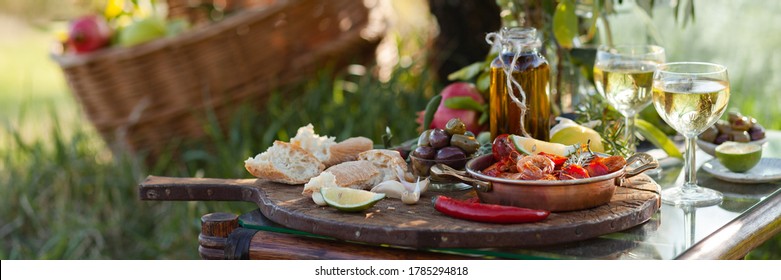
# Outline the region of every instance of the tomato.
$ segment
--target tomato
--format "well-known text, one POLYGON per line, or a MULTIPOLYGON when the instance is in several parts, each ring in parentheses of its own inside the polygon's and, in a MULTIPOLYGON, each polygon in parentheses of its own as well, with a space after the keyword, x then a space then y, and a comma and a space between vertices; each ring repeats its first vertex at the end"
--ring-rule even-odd
POLYGON ((543 152, 541 152, 537 155, 541 155, 546 157, 552 160, 556 168, 556 169, 560 169, 562 166, 568 159, 567 157, 547 153, 543 152))
POLYGON ((568 164, 563 166, 559 175, 559 179, 562 180, 581 179, 590 177, 587 171, 582 167, 578 165, 572 164, 568 164))
POLYGON ((509 134, 501 134, 494 139, 492 146, 492 152, 493 156, 496 161, 501 161, 506 158, 510 156, 515 149, 512 143, 509 138, 509 134))
POLYGON ((590 177, 600 176, 603 175, 611 173, 607 166, 600 161, 598 160, 594 160, 586 166, 586 170, 588 173, 590 177))

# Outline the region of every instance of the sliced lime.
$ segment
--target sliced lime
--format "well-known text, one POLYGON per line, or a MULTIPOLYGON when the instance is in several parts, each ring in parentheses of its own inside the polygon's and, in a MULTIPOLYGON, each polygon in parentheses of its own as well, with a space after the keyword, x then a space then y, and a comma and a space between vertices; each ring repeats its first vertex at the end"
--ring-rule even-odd
POLYGON ((603 139, 600 134, 591 128, 581 125, 574 121, 563 117, 556 117, 557 123, 550 131, 550 142, 554 143, 558 143, 566 145, 573 145, 589 143, 591 151, 603 153, 605 151, 603 143, 603 139))
POLYGON ((379 193, 375 193, 368 191, 348 188, 334 187, 328 188, 321 188, 320 193, 327 204, 339 210, 349 212, 357 212, 365 210, 371 207, 380 200, 384 198, 386 194, 379 193))
POLYGON ((760 145, 749 143, 744 143, 728 141, 716 147, 715 154, 721 164, 731 171, 736 172, 744 172, 749 170, 755 166, 760 161, 762 152, 762 148, 760 145))
POLYGON ((547 142, 531 138, 515 135, 510 135, 510 139, 518 152, 529 155, 530 154, 536 154, 542 152, 566 157, 577 150, 577 145, 567 145, 556 143, 547 142))

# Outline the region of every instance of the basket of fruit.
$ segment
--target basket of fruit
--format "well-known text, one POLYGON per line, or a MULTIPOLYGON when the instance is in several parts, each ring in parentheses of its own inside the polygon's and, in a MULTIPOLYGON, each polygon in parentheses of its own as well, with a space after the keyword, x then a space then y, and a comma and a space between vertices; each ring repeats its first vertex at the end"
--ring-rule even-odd
POLYGON ((113 146, 136 152, 145 151, 154 156, 168 147, 174 138, 196 139, 204 135, 203 124, 207 112, 212 112, 223 126, 239 104, 252 104, 259 109, 271 90, 300 80, 329 62, 336 67, 372 59, 382 29, 367 37, 370 9, 361 1, 342 0, 336 1, 290 0, 286 1, 256 1, 270 4, 234 12, 219 22, 199 25, 180 33, 188 25, 172 19, 150 18, 139 20, 114 31, 99 17, 94 16, 82 18, 72 23, 65 51, 51 55, 61 68, 72 91, 89 119, 104 139, 113 146))

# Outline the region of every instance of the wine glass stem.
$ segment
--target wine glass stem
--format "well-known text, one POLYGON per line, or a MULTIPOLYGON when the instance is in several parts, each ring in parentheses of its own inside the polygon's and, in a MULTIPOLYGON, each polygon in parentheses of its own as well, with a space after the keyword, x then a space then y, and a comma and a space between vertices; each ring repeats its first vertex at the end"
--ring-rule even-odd
POLYGON ((696 171, 696 162, 695 155, 696 151, 695 142, 697 137, 695 136, 693 137, 685 136, 685 151, 684 158, 685 182, 682 188, 682 192, 687 193, 696 191, 697 186, 696 171))
POLYGON ((635 132, 634 134, 635 126, 635 115, 631 115, 629 116, 625 116, 625 131, 624 138, 625 136, 627 150, 628 150, 630 155, 636 153, 635 138, 635 132))

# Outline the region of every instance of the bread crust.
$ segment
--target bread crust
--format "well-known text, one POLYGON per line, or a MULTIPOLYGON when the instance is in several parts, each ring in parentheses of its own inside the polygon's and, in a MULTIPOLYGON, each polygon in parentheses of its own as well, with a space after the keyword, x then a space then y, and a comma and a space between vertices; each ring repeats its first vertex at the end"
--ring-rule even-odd
POLYGON ((345 187, 359 189, 368 189, 374 186, 375 183, 382 175, 379 169, 374 166, 371 162, 360 160, 356 161, 350 161, 341 163, 328 168, 325 171, 332 173, 336 178, 336 184, 342 187, 345 187))
POLYGON ((309 181, 309 179, 318 175, 326 168, 314 155, 298 146, 281 141, 275 141, 273 146, 268 149, 254 158, 250 158, 245 161, 245 168, 255 177, 275 182, 290 184, 303 184, 309 181), (295 163, 306 165, 306 172, 302 173, 294 170, 292 165, 288 165, 290 169, 281 168, 274 164, 274 160, 288 160, 291 158, 301 158, 295 163), (289 159, 282 159, 283 156, 289 159), (284 156, 279 154, 284 152, 284 156))
POLYGON ((330 151, 330 157, 323 162, 326 168, 340 163, 357 160, 360 153, 373 149, 373 142, 371 139, 364 137, 352 137, 329 147, 330 151))

